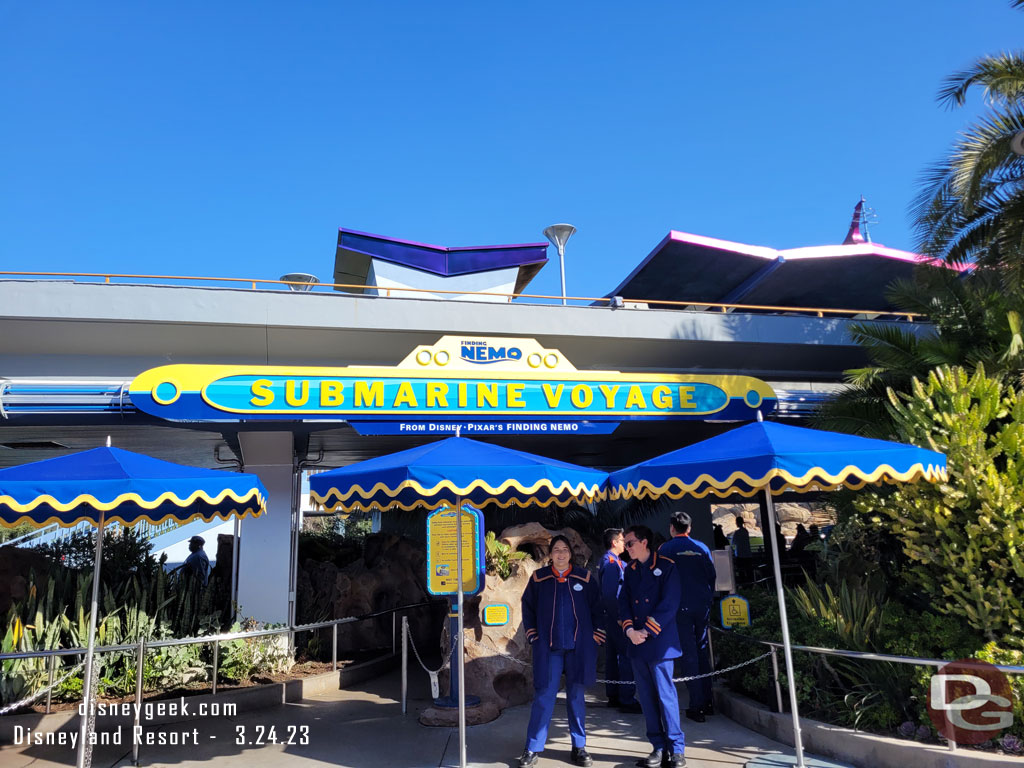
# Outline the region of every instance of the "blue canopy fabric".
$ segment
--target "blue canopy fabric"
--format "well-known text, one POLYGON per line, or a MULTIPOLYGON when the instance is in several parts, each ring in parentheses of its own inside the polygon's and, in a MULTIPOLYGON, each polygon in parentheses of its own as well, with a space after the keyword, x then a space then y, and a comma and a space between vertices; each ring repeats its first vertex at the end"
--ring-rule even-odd
POLYGON ((452 437, 440 441, 313 475, 310 480, 312 502, 332 511, 352 512, 393 509, 435 509, 456 504, 458 499, 477 507, 490 503, 506 508, 512 506, 567 506, 574 502, 599 500, 604 497, 605 472, 460 437, 452 437))
POLYGON ((83 521, 97 522, 102 510, 105 521, 116 521, 128 527, 142 519, 156 525, 170 518, 183 523, 198 519, 209 522, 216 518, 257 517, 265 511, 266 490, 255 475, 184 466, 112 447, 102 447, 69 455, 0 470, 0 525, 11 527, 26 523, 41 526, 56 523, 67 528, 83 521))
POLYGON ((710 494, 725 497, 736 494, 749 497, 767 488, 775 495, 790 491, 803 492, 831 490, 841 487, 860 488, 869 483, 926 481, 937 482, 946 479, 946 457, 940 453, 910 445, 768 422, 756 422, 613 473, 609 477, 609 495, 610 499, 667 497, 677 499, 685 495, 703 497, 710 494))

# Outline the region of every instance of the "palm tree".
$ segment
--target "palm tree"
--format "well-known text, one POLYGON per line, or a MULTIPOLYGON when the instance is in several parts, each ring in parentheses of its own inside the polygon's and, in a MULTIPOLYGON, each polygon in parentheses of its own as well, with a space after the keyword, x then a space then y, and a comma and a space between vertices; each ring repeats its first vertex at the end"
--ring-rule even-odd
POLYGON ((863 347, 870 360, 870 366, 847 371, 847 388, 823 408, 815 420, 822 428, 880 438, 893 438, 892 423, 888 408, 890 389, 898 393, 909 393, 913 377, 923 378, 931 369, 941 365, 961 365, 971 369, 981 364, 992 375, 1020 376, 1024 366, 1024 342, 1021 319, 1024 314, 1024 292, 1000 290, 1001 277, 992 271, 982 270, 965 278, 949 269, 921 266, 912 280, 895 281, 887 291, 887 298, 903 311, 926 314, 933 323, 933 330, 921 336, 905 326, 885 323, 858 323, 850 329, 854 340, 863 347))
MULTIPOLYGON (((951 107, 963 106, 970 91, 981 88, 988 104, 988 112, 961 133, 949 156, 926 171, 923 190, 912 206, 920 253, 955 264, 973 264, 998 270, 1008 286, 1024 286, 1024 157, 1014 152, 1013 139, 1024 131, 1024 53, 1005 53, 980 59, 970 67, 947 78, 939 93, 939 102, 951 107)), ((1024 0, 1014 0, 1012 6, 1024 8, 1024 0)))

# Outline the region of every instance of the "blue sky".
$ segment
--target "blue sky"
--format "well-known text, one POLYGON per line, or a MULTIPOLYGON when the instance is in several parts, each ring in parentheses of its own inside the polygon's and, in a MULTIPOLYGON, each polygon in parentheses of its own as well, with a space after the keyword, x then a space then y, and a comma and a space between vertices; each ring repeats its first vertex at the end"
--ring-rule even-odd
MULTIPOLYGON (((598 297, 612 289, 670 229, 781 248, 839 242, 862 192, 879 214, 874 239, 899 249, 913 246, 907 211, 923 168, 940 157, 981 102, 953 112, 939 107, 934 96, 943 77, 983 54, 1019 48, 1024 17, 1004 0, 902 0, 738 2, 372 2, 136 2, 0 0, 0 270, 122 272, 274 278, 288 271, 307 271, 330 279, 338 226, 449 246, 540 241, 544 225, 566 220, 580 229, 566 250, 568 293, 598 297)), ((535 278, 531 291, 558 293, 556 262, 535 278)))

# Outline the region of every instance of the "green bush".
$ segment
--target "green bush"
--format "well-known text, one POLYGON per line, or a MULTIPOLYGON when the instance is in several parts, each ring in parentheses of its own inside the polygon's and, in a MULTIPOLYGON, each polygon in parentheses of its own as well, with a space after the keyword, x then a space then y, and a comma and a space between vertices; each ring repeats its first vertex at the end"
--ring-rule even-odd
POLYGON ((939 450, 947 455, 949 479, 947 483, 906 483, 887 491, 861 490, 853 504, 860 513, 898 536, 910 565, 902 571, 909 584, 926 593, 936 611, 960 618, 988 639, 1008 648, 1024 648, 1024 420, 1024 397, 1002 380, 988 377, 981 366, 971 376, 962 368, 938 367, 924 382, 914 379, 912 394, 900 396, 890 393, 892 411, 900 439, 939 450))
POLYGON ((487 572, 497 576, 501 579, 508 579, 512 572, 512 563, 517 560, 525 559, 530 556, 525 552, 515 551, 508 545, 498 540, 494 531, 488 531, 485 538, 485 555, 487 572))

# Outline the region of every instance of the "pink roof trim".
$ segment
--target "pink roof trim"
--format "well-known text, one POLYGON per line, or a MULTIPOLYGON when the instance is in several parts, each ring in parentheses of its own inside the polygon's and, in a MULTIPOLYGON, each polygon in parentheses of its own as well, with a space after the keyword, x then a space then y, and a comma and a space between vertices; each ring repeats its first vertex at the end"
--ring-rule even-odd
MULTIPOLYGON (((938 266, 946 266, 957 271, 964 271, 970 267, 961 265, 951 266, 915 253, 887 247, 877 243, 860 243, 813 246, 779 250, 763 246, 757 246, 729 241, 672 230, 667 238, 675 241, 767 259, 775 259, 781 257, 785 260, 846 257, 851 256, 872 255, 914 263, 928 263, 938 266)), ((654 251, 660 250, 662 243, 654 251)))
MULTIPOLYGON (((769 247, 751 245, 672 230, 669 234, 669 239, 676 241, 715 249, 724 250, 769 259, 776 259, 780 252, 769 247)), ((661 244, 656 250, 660 249, 661 244)))

